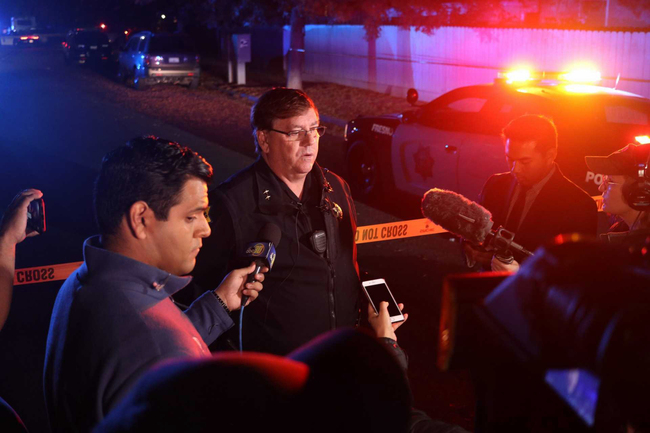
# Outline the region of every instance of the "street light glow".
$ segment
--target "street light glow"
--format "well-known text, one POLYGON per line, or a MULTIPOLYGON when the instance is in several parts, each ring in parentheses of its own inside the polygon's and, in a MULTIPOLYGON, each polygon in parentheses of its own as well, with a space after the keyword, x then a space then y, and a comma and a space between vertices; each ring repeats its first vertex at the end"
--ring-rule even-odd
POLYGON ((166 15, 165 14, 161 14, 161 19, 164 19, 162 20, 166 19, 166 15))

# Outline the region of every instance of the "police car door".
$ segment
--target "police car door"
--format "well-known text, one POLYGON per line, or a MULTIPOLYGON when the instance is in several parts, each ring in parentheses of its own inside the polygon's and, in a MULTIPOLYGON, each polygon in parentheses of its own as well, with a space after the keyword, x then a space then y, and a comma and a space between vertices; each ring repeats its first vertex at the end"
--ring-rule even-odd
POLYGON ((487 100, 485 92, 481 86, 472 86, 454 90, 440 97, 423 107, 412 122, 400 125, 394 133, 391 150, 393 173, 396 189, 421 196, 432 187, 458 191, 459 183, 459 174, 458 169, 459 155, 467 138, 473 135, 471 131, 475 127, 477 116, 487 100))

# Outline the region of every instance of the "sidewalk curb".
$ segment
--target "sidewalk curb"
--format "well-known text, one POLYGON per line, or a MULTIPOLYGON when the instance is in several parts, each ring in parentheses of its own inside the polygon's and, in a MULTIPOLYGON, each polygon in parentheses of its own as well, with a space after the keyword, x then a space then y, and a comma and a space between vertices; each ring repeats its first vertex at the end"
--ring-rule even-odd
MULTIPOLYGON (((241 93, 234 91, 223 89, 216 87, 213 88, 228 95, 234 97, 239 97, 251 101, 255 103, 259 98, 255 96, 249 95, 245 93, 241 93)), ((347 121, 333 117, 328 116, 320 113, 320 119, 327 123, 333 124, 337 126, 344 127, 347 123, 347 121)))

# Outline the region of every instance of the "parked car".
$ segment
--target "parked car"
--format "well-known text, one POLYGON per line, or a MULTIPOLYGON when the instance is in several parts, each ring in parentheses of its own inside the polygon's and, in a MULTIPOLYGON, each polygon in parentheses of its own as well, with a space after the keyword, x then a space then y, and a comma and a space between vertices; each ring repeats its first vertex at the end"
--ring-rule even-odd
POLYGON ((109 40, 106 34, 96 29, 77 29, 69 31, 63 44, 63 51, 66 64, 70 64, 75 63, 80 64, 91 63, 96 65, 101 64, 105 64, 110 60, 111 48, 109 40))
MULTIPOLYGON (((435 187, 456 191, 473 200, 477 199, 484 184, 491 174, 508 171, 500 132, 509 121, 523 114, 540 114, 552 118, 557 126, 559 138, 557 162, 565 175, 591 195, 598 195, 597 187, 602 181, 602 174, 590 172, 584 161, 584 155, 606 155, 635 140, 647 141, 650 134, 650 100, 635 94, 591 84, 552 80, 527 79, 520 81, 498 79, 492 84, 468 86, 453 90, 424 105, 402 113, 375 117, 357 117, 346 125, 348 179, 357 197, 372 197, 391 190, 421 196, 429 189, 435 187)), ((411 89, 408 99, 413 105, 417 100, 417 92, 411 89)))
POLYGON ((141 90, 151 85, 165 83, 185 85, 192 89, 198 87, 200 78, 199 56, 190 39, 181 34, 155 33, 144 31, 131 36, 123 50, 119 53, 118 79, 135 88, 141 90))
POLYGON ((12 33, 13 38, 13 46, 29 46, 38 45, 41 43, 40 36, 33 30, 23 30, 25 31, 20 31, 12 33))

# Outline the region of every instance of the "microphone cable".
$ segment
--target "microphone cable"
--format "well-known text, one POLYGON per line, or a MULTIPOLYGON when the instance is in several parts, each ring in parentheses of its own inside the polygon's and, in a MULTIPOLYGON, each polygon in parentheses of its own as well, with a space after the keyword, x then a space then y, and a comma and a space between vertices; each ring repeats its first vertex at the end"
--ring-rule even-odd
POLYGON ((243 304, 240 308, 239 325, 239 351, 243 353, 243 315, 245 307, 243 304))

